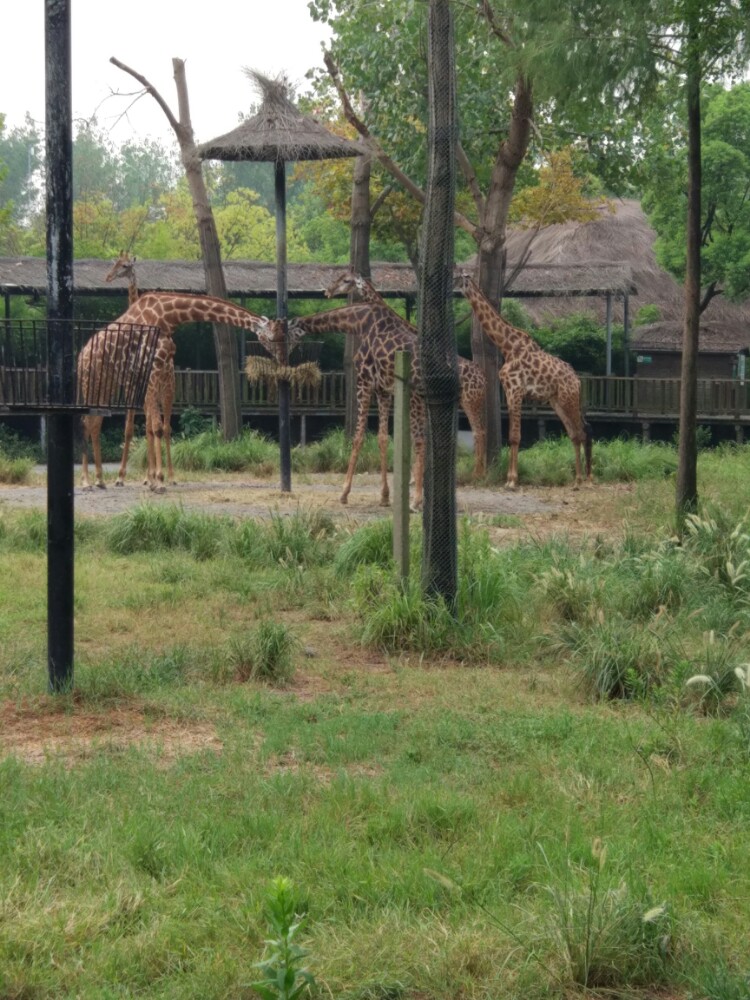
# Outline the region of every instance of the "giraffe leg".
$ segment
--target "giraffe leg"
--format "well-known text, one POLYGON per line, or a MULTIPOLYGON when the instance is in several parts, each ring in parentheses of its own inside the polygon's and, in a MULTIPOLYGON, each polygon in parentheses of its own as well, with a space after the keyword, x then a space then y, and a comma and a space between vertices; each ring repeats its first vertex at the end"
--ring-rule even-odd
POLYGON ((106 489, 106 484, 104 484, 101 454, 101 429, 104 417, 90 415, 83 417, 84 439, 84 445, 82 459, 82 485, 85 490, 92 490, 92 485, 89 478, 88 457, 88 442, 90 438, 92 447, 95 471, 94 487, 101 489, 106 489))
POLYGON ((390 506, 390 501, 388 474, 389 419, 391 406, 391 396, 384 393, 378 393, 377 397, 378 411, 378 441, 380 457, 381 485, 381 491, 380 506, 390 506))
POLYGON ((90 481, 89 474, 88 447, 91 436, 90 422, 96 418, 89 416, 83 416, 81 421, 82 427, 83 446, 82 451, 82 470, 81 485, 84 490, 89 491, 93 488, 90 481))
POLYGON ((163 435, 161 416, 157 408, 149 406, 146 417, 148 458, 149 467, 148 480, 149 486, 152 491, 162 494, 165 490, 163 480, 161 443, 163 435))
POLYGON ((357 391, 357 405, 358 409, 357 424, 353 441, 351 453, 343 490, 340 499, 341 504, 348 504, 348 495, 351 491, 354 473, 359 453, 361 449, 365 434, 372 391, 372 386, 358 382, 357 391))
POLYGON ((462 406, 469 421, 473 436, 475 461, 473 474, 474 478, 482 478, 486 472, 486 433, 484 425, 483 406, 466 403, 462 406))
POLYGON ((518 454, 521 437, 521 412, 522 398, 517 392, 511 391, 501 377, 500 380, 505 391, 508 413, 509 426, 508 439, 510 452, 506 485, 507 489, 516 489, 518 484, 518 454))
POLYGON ((575 476, 574 489, 579 489, 582 479, 581 446, 586 438, 577 413, 574 419, 563 405, 558 402, 551 405, 561 421, 573 445, 575 462, 575 476))
POLYGON ((124 486, 130 445, 134 434, 134 422, 135 412, 132 408, 127 411, 124 433, 124 440, 121 463, 115 483, 116 488, 124 486))
POLYGON ((167 467, 167 482, 171 485, 175 485, 175 480, 171 454, 171 422, 174 393, 174 373, 172 370, 171 387, 171 392, 168 385, 163 396, 163 417, 164 439, 167 467))

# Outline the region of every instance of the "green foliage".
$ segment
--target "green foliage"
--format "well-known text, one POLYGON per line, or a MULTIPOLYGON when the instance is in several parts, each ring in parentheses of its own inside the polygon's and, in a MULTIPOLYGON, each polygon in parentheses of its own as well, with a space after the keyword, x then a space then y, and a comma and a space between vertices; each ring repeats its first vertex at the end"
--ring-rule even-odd
POLYGON ((393 523, 391 519, 380 519, 355 530, 337 547, 334 559, 334 567, 338 573, 350 575, 359 566, 365 564, 386 569, 393 567, 393 523))
POLYGON ((0 483, 11 484, 20 484, 28 481, 34 463, 31 459, 25 458, 12 458, 7 456, 2 449, 0 452, 0 483))
MULTIPOLYGON (((703 204, 701 261, 702 283, 737 299, 746 297, 750 291, 750 209, 746 195, 750 174, 750 83, 740 83, 729 89, 722 85, 707 86, 703 94, 703 115, 702 168, 703 204)), ((684 277, 686 254, 685 238, 687 155, 687 134, 680 120, 682 109, 654 120, 647 147, 646 178, 643 206, 659 236, 656 249, 658 261, 680 280, 684 277)))
MULTIPOLYGON (((606 330, 592 314, 581 313, 567 316, 555 321, 548 326, 536 328, 531 331, 533 337, 544 349, 572 365, 577 372, 603 376, 606 372, 606 330)), ((623 328, 619 325, 612 325, 612 368, 615 375, 624 373, 623 328)))
POLYGON ((265 911, 271 935, 266 941, 266 950, 264 959, 256 965, 263 977, 252 984, 252 989, 264 1000, 299 1000, 315 983, 314 977, 303 965, 308 952, 297 944, 296 939, 304 926, 304 919, 296 911, 297 906, 291 881, 279 876, 272 883, 267 896, 265 911))
POLYGON ((230 472, 246 472, 261 476, 270 475, 278 462, 278 447, 258 432, 245 429, 239 437, 231 441, 226 441, 218 428, 214 427, 194 436, 173 442, 172 453, 174 468, 189 471, 207 471, 216 470, 230 472))
MULTIPOLYGON (((292 469, 302 472, 334 472, 343 474, 347 471, 353 443, 341 427, 328 432, 321 440, 294 450, 292 454, 292 469)), ((380 456, 377 435, 367 432, 363 441, 355 471, 359 473, 380 471, 380 456)), ((388 452, 388 468, 392 466, 392 442, 389 437, 388 452)))

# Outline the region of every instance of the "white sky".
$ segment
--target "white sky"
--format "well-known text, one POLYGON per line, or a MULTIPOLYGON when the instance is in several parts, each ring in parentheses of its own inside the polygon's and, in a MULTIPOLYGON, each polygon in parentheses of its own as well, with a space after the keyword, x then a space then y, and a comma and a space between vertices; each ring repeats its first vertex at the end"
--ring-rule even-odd
MULTIPOLYGON (((258 97, 242 69, 247 66, 272 77, 283 71, 298 88, 305 89, 304 72, 313 67, 323 67, 320 42, 328 39, 327 27, 310 19, 306 0, 130 0, 112 3, 107 0, 70 0, 72 35, 72 95, 74 120, 95 116, 115 144, 149 135, 171 143, 175 140, 162 110, 150 95, 144 96, 121 117, 133 100, 113 93, 127 94, 141 89, 136 80, 108 62, 112 55, 150 80, 178 118, 176 90, 172 73, 172 57, 184 59, 195 140, 204 142, 237 126, 239 111, 247 112, 258 97)), ((3 53, 0 59, 0 112, 6 115, 6 128, 22 124, 27 111, 43 126, 45 111, 45 0, 11 0, 5 4, 3 53)))

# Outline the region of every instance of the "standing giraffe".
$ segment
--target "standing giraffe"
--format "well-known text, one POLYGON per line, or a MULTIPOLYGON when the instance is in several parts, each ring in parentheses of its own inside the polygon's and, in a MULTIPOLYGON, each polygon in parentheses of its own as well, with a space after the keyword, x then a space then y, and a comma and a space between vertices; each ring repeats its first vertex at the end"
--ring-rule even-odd
MULTIPOLYGON (((175 348, 173 334, 176 327, 187 322, 202 321, 255 330, 263 318, 226 300, 216 297, 167 292, 148 292, 141 295, 114 324, 134 324, 158 327, 160 334, 157 356, 149 379, 145 403, 148 467, 147 480, 150 488, 160 493, 164 491, 161 446, 163 426, 157 395, 164 368, 173 360, 175 348)), ((78 386, 100 383, 110 370, 134 361, 123 356, 124 349, 115 357, 107 347, 106 329, 94 335, 80 352, 78 362, 78 386)), ((105 488, 102 473, 100 438, 102 416, 85 417, 82 480, 83 489, 92 489, 88 474, 87 438, 92 440, 97 488, 105 488)))
MULTIPOLYGON (((485 416, 486 378, 481 366, 458 355, 457 361, 460 386, 460 404, 469 421, 473 436, 475 461, 474 476, 478 478, 484 475, 486 471, 485 461, 486 439, 485 416)), ((329 298, 348 294, 353 291, 357 292, 362 300, 391 310, 398 318, 402 319, 385 300, 368 279, 350 270, 341 274, 323 293, 329 298)), ((415 340, 418 345, 418 333, 415 327, 409 324, 415 340)))
POLYGON ((508 407, 510 456, 506 486, 512 489, 518 485, 518 452, 521 435, 521 408, 524 397, 549 404, 557 414, 573 444, 575 456, 575 482, 578 487, 582 479, 580 449, 584 447, 587 481, 591 481, 592 438, 590 425, 586 422, 581 405, 581 383, 573 368, 566 362, 546 352, 525 332, 514 327, 501 317, 469 274, 462 272, 457 275, 456 285, 467 298, 485 334, 499 347, 504 359, 498 376, 504 390, 508 407))
POLYGON ((413 355, 413 380, 410 401, 410 424, 415 454, 415 508, 422 504, 426 421, 424 400, 421 388, 421 376, 412 328, 390 308, 366 303, 357 304, 303 317, 292 318, 289 322, 290 342, 304 335, 328 332, 339 332, 359 336, 360 342, 354 360, 356 370, 357 422, 344 488, 340 498, 342 504, 347 504, 357 460, 365 435, 371 399, 374 391, 376 397, 379 417, 378 439, 381 463, 381 506, 388 506, 390 497, 387 472, 388 422, 395 378, 395 353, 406 350, 413 355))
MULTIPOLYGON (((154 400, 160 411, 163 428, 163 435, 167 465, 167 482, 171 485, 175 485, 175 480, 171 454, 171 420, 175 391, 175 379, 174 356, 177 348, 172 344, 163 368, 152 374, 155 384, 154 400)), ((129 255, 127 251, 122 250, 105 278, 108 283, 119 277, 126 277, 128 281, 128 301, 130 307, 138 300, 139 294, 135 270, 136 258, 129 255)), ((134 433, 135 409, 128 409, 126 416, 123 449, 121 463, 115 483, 116 488, 124 485, 130 446, 134 433)), ((94 419, 88 416, 84 421, 94 419)), ((144 486, 149 481, 145 479, 144 486)))

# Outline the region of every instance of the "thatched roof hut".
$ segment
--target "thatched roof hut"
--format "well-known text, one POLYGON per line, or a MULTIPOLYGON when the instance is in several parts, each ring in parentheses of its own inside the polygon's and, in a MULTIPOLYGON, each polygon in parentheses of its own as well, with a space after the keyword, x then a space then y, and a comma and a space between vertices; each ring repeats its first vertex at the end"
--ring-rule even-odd
MULTIPOLYGON (((570 222, 547 227, 536 236, 531 247, 530 264, 542 265, 617 262, 622 265, 629 265, 638 294, 637 302, 632 302, 631 316, 640 307, 653 304, 659 308, 662 321, 681 322, 684 310, 683 287, 657 263, 654 248, 656 236, 638 202, 634 200, 617 200, 613 214, 604 209, 596 220, 585 223, 570 222)), ((704 314, 707 334, 711 338, 713 329, 744 344, 750 343, 750 303, 740 304, 730 303, 720 296, 713 300, 704 314)), ((537 321, 560 316, 585 308, 594 310, 603 320, 604 302, 593 300, 583 307, 581 302, 557 297, 524 304, 537 321)), ((529 230, 514 230, 508 236, 508 258, 511 263, 520 256, 529 238, 529 230)), ((622 321, 622 304, 615 301, 614 318, 618 323, 622 321)), ((633 340, 640 334, 636 328, 633 340)))

